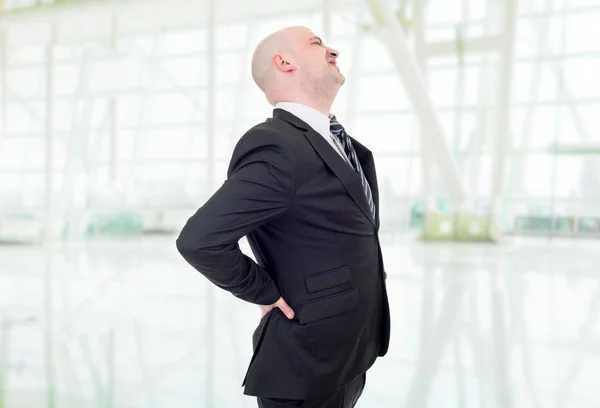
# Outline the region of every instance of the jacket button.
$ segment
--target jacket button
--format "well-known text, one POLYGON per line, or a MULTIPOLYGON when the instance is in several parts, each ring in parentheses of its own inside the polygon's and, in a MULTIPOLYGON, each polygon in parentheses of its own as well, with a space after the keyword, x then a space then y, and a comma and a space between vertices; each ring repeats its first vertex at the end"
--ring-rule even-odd
POLYGON ((387 278, 387 274, 384 270, 383 275, 383 279, 386 280, 387 278))

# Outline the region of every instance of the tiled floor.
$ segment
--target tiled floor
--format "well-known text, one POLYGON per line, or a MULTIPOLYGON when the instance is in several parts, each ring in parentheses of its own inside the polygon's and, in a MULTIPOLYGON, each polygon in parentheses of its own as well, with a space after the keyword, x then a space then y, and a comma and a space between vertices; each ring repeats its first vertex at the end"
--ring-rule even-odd
MULTIPOLYGON (((93 242, 48 247, 0 246, 0 408, 144 408, 255 407, 254 399, 242 396, 241 382, 251 353, 250 336, 258 320, 258 309, 212 287, 177 255, 173 236, 131 241, 93 242)), ((384 250, 393 318, 392 344, 388 356, 378 361, 369 374, 360 408, 494 408, 588 408, 600 406, 600 241, 548 241, 543 239, 515 241, 500 246, 468 244, 428 244, 400 239, 386 244, 384 250)))

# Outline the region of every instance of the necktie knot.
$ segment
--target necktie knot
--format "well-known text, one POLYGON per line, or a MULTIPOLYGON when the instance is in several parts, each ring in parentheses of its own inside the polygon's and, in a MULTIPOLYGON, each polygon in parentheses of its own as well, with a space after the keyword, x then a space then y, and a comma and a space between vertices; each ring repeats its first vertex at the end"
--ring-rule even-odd
POLYGON ((330 129, 331 133, 337 137, 341 137, 340 136, 344 129, 342 125, 338 122, 334 114, 330 119, 330 129))

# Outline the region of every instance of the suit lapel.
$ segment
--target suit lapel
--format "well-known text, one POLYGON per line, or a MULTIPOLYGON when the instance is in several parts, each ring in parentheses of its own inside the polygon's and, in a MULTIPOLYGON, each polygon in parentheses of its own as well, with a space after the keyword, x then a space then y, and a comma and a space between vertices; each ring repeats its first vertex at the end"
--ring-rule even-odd
POLYGON ((353 146, 356 152, 359 161, 371 189, 374 205, 375 203, 375 224, 378 229, 380 225, 379 208, 379 196, 377 178, 373 155, 371 151, 354 139, 350 137, 353 146))
MULTIPOLYGON (((274 109, 274 117, 285 120, 304 131, 304 135, 320 157, 342 183, 350 196, 356 204, 375 227, 376 223, 371 214, 367 200, 363 191, 360 178, 352 168, 343 160, 329 143, 318 133, 306 123, 290 113, 281 109, 274 109)), ((375 173, 371 170, 371 176, 375 173)), ((363 169, 366 175, 368 173, 363 169)))
POLYGON ((338 154, 324 139, 322 136, 312 129, 308 129, 304 134, 320 157, 342 183, 350 196, 356 204, 370 221, 375 225, 375 223, 371 214, 367 200, 363 191, 360 178, 356 173, 338 154))

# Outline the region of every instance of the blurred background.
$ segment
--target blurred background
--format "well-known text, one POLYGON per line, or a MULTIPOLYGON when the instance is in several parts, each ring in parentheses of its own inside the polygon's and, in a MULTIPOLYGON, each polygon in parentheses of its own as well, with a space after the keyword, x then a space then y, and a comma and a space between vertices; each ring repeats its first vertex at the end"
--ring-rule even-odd
POLYGON ((306 25, 341 53, 338 63, 347 80, 332 109, 351 135, 374 151, 380 186, 383 248, 392 313, 392 341, 389 354, 370 370, 360 408, 591 408, 600 406, 600 250, 600 0, 304 0, 300 2, 265 0, 0 0, 0 408, 130 408, 255 407, 255 400, 242 395, 241 385, 251 354, 251 335, 259 320, 259 309, 213 287, 177 255, 174 241, 183 223, 224 182, 231 151, 245 130, 272 115, 272 108, 250 79, 251 52, 263 36, 289 25, 306 25))

